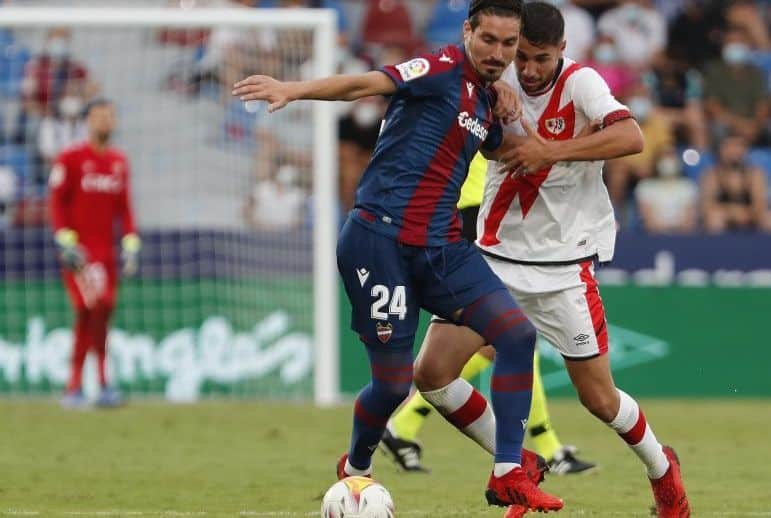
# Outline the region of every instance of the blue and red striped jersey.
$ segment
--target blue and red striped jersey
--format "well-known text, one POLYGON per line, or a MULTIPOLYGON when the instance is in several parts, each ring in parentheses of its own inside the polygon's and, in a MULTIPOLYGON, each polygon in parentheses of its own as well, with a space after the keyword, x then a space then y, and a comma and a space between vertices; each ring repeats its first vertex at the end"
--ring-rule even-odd
POLYGON ((418 246, 438 246, 461 240, 461 222, 456 206, 471 161, 480 146, 492 151, 501 145, 502 127, 491 111, 495 101, 495 92, 484 84, 460 47, 449 46, 434 54, 422 55, 404 63, 381 68, 398 86, 389 104, 372 158, 362 176, 357 190, 354 216, 373 224, 373 229, 406 244, 418 246))

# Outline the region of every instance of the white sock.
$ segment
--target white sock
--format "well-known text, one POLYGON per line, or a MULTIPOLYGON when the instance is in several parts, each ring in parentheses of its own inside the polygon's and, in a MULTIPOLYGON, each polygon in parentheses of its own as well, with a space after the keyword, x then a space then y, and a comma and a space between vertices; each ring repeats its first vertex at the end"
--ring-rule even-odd
POLYGON ((344 468, 345 474, 349 476, 371 476, 372 472, 372 467, 370 466, 364 470, 358 469, 352 466, 347 458, 344 468))
POLYGON ((495 463, 493 472, 494 476, 498 478, 503 476, 515 468, 520 467, 520 464, 514 463, 495 463))
POLYGON ((422 396, 435 407, 449 422, 491 454, 495 454, 495 417, 491 407, 480 393, 474 389, 472 385, 463 379, 459 378, 442 388, 432 391, 421 391, 422 396))
POLYGON ((620 435, 645 465, 649 479, 657 479, 663 476, 669 467, 669 462, 663 452, 661 444, 657 440, 651 428, 648 424, 636 401, 620 389, 617 389, 620 399, 620 407, 617 415, 608 425, 620 435))

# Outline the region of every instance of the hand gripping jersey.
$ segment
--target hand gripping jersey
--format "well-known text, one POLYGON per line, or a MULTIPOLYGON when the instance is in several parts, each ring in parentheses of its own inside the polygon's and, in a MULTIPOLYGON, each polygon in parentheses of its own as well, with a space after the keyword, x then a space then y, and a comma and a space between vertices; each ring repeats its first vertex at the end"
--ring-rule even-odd
POLYGON ((495 101, 494 91, 487 88, 471 65, 462 49, 456 46, 449 46, 434 54, 428 54, 394 66, 387 66, 382 69, 397 85, 386 113, 374 153, 357 189, 354 217, 361 222, 369 223, 374 231, 414 246, 440 246, 461 240, 461 223, 457 209, 460 189, 466 177, 469 164, 480 146, 493 151, 501 144, 503 130, 491 111, 495 101))
MULTIPOLYGON (((612 259, 615 243, 615 220, 611 203, 602 179, 603 161, 585 162, 559 162, 543 170, 515 178, 509 173, 498 173, 499 163, 489 162, 484 198, 477 227, 479 248, 489 255, 526 264, 572 264, 596 257, 602 262, 612 259)), ((550 140, 566 140, 576 136, 593 121, 601 121, 604 127, 631 116, 629 110, 612 96, 606 83, 593 69, 582 66, 568 59, 563 59, 557 79, 549 90, 536 96, 530 96, 521 89, 514 65, 509 66, 502 77, 520 93, 523 104, 523 118, 543 137, 550 140)), ((521 121, 503 129, 519 135, 525 135, 521 121)))

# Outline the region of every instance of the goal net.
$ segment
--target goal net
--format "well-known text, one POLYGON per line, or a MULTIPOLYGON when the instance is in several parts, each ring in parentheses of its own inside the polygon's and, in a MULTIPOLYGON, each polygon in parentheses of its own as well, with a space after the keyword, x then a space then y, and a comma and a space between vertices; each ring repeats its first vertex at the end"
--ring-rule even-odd
MULTIPOLYGON (((119 119, 112 143, 126 154, 130 164, 134 213, 143 242, 138 276, 122 280, 108 341, 110 379, 129 395, 156 394, 179 402, 211 396, 313 398, 322 405, 337 398, 337 287, 333 253, 337 226, 336 138, 332 109, 328 103, 296 103, 268 117, 265 103, 244 104, 230 96, 232 82, 250 74, 263 73, 289 80, 332 74, 335 18, 329 10, 309 10, 165 8, 158 2, 123 8, 65 8, 50 1, 51 7, 5 7, 0 18, 0 287, 0 394, 59 393, 69 374, 72 314, 61 279, 47 213, 47 179, 53 159, 62 149, 86 137, 81 108, 91 99, 105 97, 113 102, 119 119)), ((96 390, 95 369, 88 359, 83 381, 87 394, 96 390)))

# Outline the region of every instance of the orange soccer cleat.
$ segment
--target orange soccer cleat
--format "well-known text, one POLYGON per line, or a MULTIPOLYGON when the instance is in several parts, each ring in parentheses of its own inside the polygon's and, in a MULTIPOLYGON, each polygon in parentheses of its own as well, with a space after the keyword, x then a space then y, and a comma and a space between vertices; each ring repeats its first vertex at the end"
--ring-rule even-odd
POLYGON ((524 506, 516 504, 518 505, 513 505, 509 506, 503 516, 503 518, 520 518, 524 516, 528 512, 528 508, 524 506))
MULTIPOLYGON (((339 460, 336 466, 336 475, 339 481, 353 475, 350 475, 345 472, 345 468, 346 462, 348 458, 348 454, 346 452, 339 460)), ((371 475, 362 475, 371 479, 371 475)))
MULTIPOLYGON (((550 470, 549 466, 544 458, 529 450, 523 448, 522 453, 522 468, 525 472, 527 476, 534 484, 539 485, 544 479, 545 473, 550 470)), ((527 506, 516 504, 508 507, 503 518, 520 518, 528 512, 527 506)))
POLYGON ((526 510, 548 511, 561 509, 564 505, 561 499, 541 491, 536 485, 544 479, 544 473, 547 469, 545 461, 532 452, 523 449, 522 467, 518 467, 501 477, 496 477, 492 473, 489 480, 486 495, 487 500, 490 505, 511 506, 507 511, 506 518, 517 518, 525 514, 526 510))
POLYGON ((690 517, 690 508, 681 476, 679 459, 673 449, 668 446, 664 446, 663 451, 670 463, 670 466, 662 478, 651 480, 651 485, 654 493, 656 514, 658 518, 686 518, 690 517))

